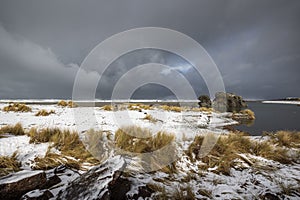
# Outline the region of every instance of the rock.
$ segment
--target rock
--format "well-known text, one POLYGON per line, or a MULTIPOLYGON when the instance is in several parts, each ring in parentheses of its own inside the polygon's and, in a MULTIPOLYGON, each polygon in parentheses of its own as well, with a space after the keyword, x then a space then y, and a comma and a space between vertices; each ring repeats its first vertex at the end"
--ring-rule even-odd
POLYGON ((260 195, 260 198, 264 200, 278 200, 282 199, 280 198, 275 194, 273 194, 268 192, 262 195, 260 195))
MULTIPOLYGON (((124 194, 124 187, 121 191, 120 187, 113 192, 111 191, 118 182, 124 168, 126 164, 124 159, 120 156, 116 156, 111 158, 103 164, 94 167, 87 172, 83 174, 67 185, 66 189, 58 194, 57 199, 63 199, 61 200, 68 199, 111 199, 112 193, 114 193, 113 195, 118 192, 122 191, 124 194)), ((125 189, 131 189, 126 186, 125 189)))
POLYGON ((34 190, 29 192, 22 196, 21 200, 48 200, 53 197, 54 197, 52 193, 48 190, 47 189, 43 190, 36 189, 38 190, 34 190))
POLYGON ((198 99, 200 102, 198 103, 200 108, 201 107, 211 108, 212 104, 210 97, 207 95, 202 95, 198 97, 198 99))
POLYGON ((45 172, 41 171, 28 171, 24 170, 16 173, 5 176, 0 179, 0 199, 10 200, 11 199, 19 199, 26 193, 33 190, 38 189, 47 182, 47 180, 45 172))
POLYGON ((231 112, 236 111, 238 112, 245 108, 247 108, 247 105, 241 96, 240 96, 230 93, 219 92, 215 94, 215 98, 213 101, 212 105, 214 109, 223 112, 231 112))

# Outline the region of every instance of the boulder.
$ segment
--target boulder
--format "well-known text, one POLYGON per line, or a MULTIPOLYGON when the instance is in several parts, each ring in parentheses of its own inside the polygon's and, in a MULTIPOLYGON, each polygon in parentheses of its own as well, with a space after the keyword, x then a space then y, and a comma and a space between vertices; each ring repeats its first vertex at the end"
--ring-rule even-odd
POLYGON ((212 104, 210 97, 207 95, 202 95, 198 97, 198 99, 200 102, 198 103, 200 108, 201 107, 211 108, 212 104))
POLYGON ((21 200, 48 200, 53 197, 54 197, 52 193, 48 190, 47 189, 43 190, 36 189, 38 190, 34 190, 29 192, 22 196, 21 200))
POLYGON ((25 170, 16 173, 5 176, 0 179, 0 199, 4 199, 8 200, 19 199, 26 193, 33 190, 38 189, 42 186, 46 184, 47 180, 47 179, 46 175, 44 171, 29 171, 25 170))
POLYGON ((215 94, 215 99, 214 99, 212 104, 214 109, 223 112, 232 112, 237 111, 235 112, 240 112, 242 109, 247 108, 247 104, 246 103, 241 96, 240 96, 230 93, 219 92, 215 94))
POLYGON ((111 158, 103 164, 94 167, 67 185, 66 190, 59 192, 57 199, 62 199, 60 200, 69 199, 111 199, 112 192, 115 196, 117 192, 121 192, 126 194, 130 189, 128 181, 123 183, 120 187, 123 187, 120 189, 119 187, 114 193, 110 190, 119 182, 122 171, 125 167, 126 164, 124 158, 120 156, 116 156, 111 158))

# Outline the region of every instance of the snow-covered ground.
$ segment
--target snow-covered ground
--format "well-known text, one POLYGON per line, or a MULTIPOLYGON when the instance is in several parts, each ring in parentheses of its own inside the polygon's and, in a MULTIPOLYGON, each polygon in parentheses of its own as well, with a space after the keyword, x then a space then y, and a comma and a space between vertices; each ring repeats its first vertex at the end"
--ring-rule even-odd
MULTIPOLYGON (((209 132, 216 134, 228 133, 221 127, 236 124, 237 122, 231 119, 229 113, 212 113, 187 111, 182 113, 178 112, 165 111, 158 108, 151 110, 141 110, 143 111, 132 110, 106 111, 99 108, 87 108, 79 107, 75 108, 61 107, 54 105, 40 105, 36 104, 30 105, 32 112, 17 113, 15 112, 3 112, 2 108, 8 104, 3 102, 0 105, 0 127, 7 125, 13 125, 19 122, 28 130, 33 127, 39 128, 54 127, 76 130, 80 133, 91 128, 98 130, 110 131, 113 135, 118 128, 128 125, 135 125, 147 128, 154 132, 163 131, 174 134, 178 143, 182 144, 177 146, 185 150, 196 135, 209 132), (54 110, 55 114, 38 117, 34 115, 41 109, 54 110), (143 118, 149 113, 157 122, 151 122, 143 118)), ((148 184, 164 185, 165 190, 172 193, 177 189, 190 187, 192 191, 196 194, 196 198, 212 199, 248 199, 259 198, 259 194, 264 194, 269 192, 273 194, 280 193, 286 188, 289 188, 300 183, 300 168, 299 164, 291 165, 285 165, 258 157, 254 159, 259 160, 256 164, 258 168, 266 166, 272 166, 277 169, 271 170, 256 170, 246 166, 244 170, 231 169, 231 176, 220 175, 212 172, 216 169, 208 169, 207 172, 199 171, 198 162, 191 163, 186 156, 181 156, 177 163, 178 173, 170 175, 162 172, 158 172, 146 174, 136 174, 129 179, 133 184, 129 193, 133 195, 137 192, 137 187, 148 184), (185 182, 181 180, 189 178, 192 180, 185 182)), ((25 136, 13 136, 9 135, 0 139, 0 156, 11 156, 16 150, 18 153, 18 158, 22 163, 22 169, 30 170, 31 162, 35 157, 44 155, 48 148, 49 144, 29 144, 29 137, 25 136)), ((52 192, 56 195, 60 190, 56 188, 52 192)), ((66 176, 63 183, 67 183, 70 179, 66 176)), ((289 199, 294 199, 290 195, 289 199)))
POLYGON ((262 101, 262 103, 271 104, 287 104, 300 105, 300 101, 291 101, 285 100, 287 101, 262 101))

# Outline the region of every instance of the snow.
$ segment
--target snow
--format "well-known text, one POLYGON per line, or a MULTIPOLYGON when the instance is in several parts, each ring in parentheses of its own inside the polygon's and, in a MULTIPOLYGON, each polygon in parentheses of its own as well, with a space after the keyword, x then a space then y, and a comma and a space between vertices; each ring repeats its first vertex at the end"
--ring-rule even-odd
MULTIPOLYGON (((232 125, 238 123, 231 119, 229 113, 212 113, 185 111, 181 113, 165 111, 160 109, 136 111, 120 110, 115 112, 102 110, 99 108, 87 108, 79 107, 75 108, 61 107, 54 105, 47 105, 31 104, 32 112, 24 113, 6 112, 0 111, 0 126, 11 125, 21 122, 24 128, 28 130, 32 127, 42 128, 51 127, 65 128, 75 130, 81 133, 91 128, 98 130, 104 130, 113 133, 120 127, 130 125, 135 125, 149 129, 155 133, 159 131, 164 131, 175 134, 179 152, 186 150, 196 135, 203 134, 210 132, 217 134, 228 133, 222 127, 226 125, 232 125), (54 110, 55 114, 47 116, 36 117, 34 115, 39 109, 54 110), (142 119, 149 113, 158 122, 152 122, 142 119)), ((127 195, 132 196, 138 193, 138 187, 151 183, 165 187, 166 191, 173 193, 175 188, 190 186, 195 193, 197 198, 209 198, 198 193, 198 189, 211 191, 211 198, 216 199, 252 199, 263 193, 268 192, 276 194, 282 192, 283 187, 291 187, 299 184, 300 176, 300 165, 296 163, 292 165, 283 165, 277 162, 251 155, 240 154, 241 158, 255 160, 255 167, 251 167, 241 159, 237 161, 245 169, 241 170, 232 168, 230 176, 214 173, 216 167, 210 168, 206 171, 201 171, 198 167, 204 164, 200 161, 191 162, 187 156, 181 155, 177 161, 176 165, 178 172, 171 175, 159 171, 151 173, 141 174, 140 169, 141 166, 135 165, 138 161, 133 158, 127 168, 133 175, 128 178, 133 184, 127 195), (193 177, 189 183, 180 181, 188 177, 193 177)), ((43 157, 48 149, 49 143, 37 144, 29 144, 29 136, 17 136, 5 135, 5 137, 0 139, 0 156, 11 156, 16 150, 18 153, 18 158, 22 163, 22 169, 29 170, 33 159, 38 156, 43 157)), ((66 187, 67 183, 77 178, 80 175, 70 170, 58 176, 62 179, 61 183, 49 189, 55 196, 66 187)), ((111 170, 119 168, 124 164, 119 157, 114 157, 108 160, 111 170)), ((267 137, 250 137, 254 140, 265 140, 267 137)), ((0 109, 6 105, 4 101, 0 101, 0 109)), ((103 188, 107 182, 103 182, 98 188, 103 188)), ((48 100, 44 102, 55 102, 59 100, 48 100)), ((293 199, 291 195, 286 198, 293 199)), ((19 172, 21 178, 23 172, 19 172)), ((22 102, 31 102, 28 100, 22 102)), ((34 174, 39 171, 33 171, 34 174)), ((24 170, 23 173, 29 172, 24 170)), ((263 103, 271 103, 267 101, 263 103)))
POLYGON ((28 169, 29 170, 32 163, 35 157, 44 157, 49 145, 48 143, 36 144, 29 144, 30 137, 26 136, 8 136, 8 137, 0 139, 0 156, 9 156, 13 155, 14 152, 17 152, 18 158, 21 161, 23 170, 24 169, 28 169))
POLYGON ((38 170, 34 171, 28 170, 25 170, 21 171, 8 175, 4 177, 0 178, 0 184, 7 184, 15 182, 17 182, 28 177, 29 177, 39 174, 44 171, 38 170))
POLYGON ((300 101, 264 101, 261 103, 272 104, 289 104, 296 105, 300 105, 300 101))

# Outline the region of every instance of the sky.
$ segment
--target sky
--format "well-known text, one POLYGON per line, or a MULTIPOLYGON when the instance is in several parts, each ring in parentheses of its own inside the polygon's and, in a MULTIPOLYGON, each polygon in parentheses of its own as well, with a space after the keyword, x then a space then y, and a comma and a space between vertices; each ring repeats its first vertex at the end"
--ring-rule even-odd
MULTIPOLYGON (((0 99, 31 98, 72 98, 74 80, 83 60, 96 45, 113 35, 130 29, 142 27, 161 27, 175 30, 184 33, 195 40, 204 47, 216 64, 222 76, 226 91, 241 95, 247 99, 270 99, 300 96, 300 19, 300 0, 156 0, 106 0, 53 0, 49 1, 31 0, 22 1, 10 0, 0 0, 0 99)), ((122 56, 113 62, 99 82, 96 97, 103 99, 110 99, 114 85, 122 75, 135 66, 151 62, 164 64, 172 67, 187 78, 197 95, 207 94, 208 90, 203 78, 182 58, 172 53, 154 49, 145 49, 131 52, 122 56)), ((153 84, 148 84, 137 89, 131 98, 148 99, 165 99, 172 98, 172 93, 168 88, 153 84)), ((88 80, 97 80, 97 74, 86 72, 84 79, 88 80)))

